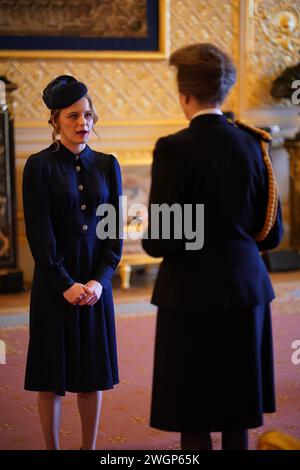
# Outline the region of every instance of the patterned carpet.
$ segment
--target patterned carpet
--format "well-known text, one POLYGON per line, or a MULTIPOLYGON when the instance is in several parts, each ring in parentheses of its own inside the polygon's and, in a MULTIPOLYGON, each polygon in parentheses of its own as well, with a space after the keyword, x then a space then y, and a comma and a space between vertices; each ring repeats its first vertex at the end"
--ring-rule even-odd
MULTIPOLYGON (((98 449, 179 449, 179 434, 163 432, 149 427, 148 422, 150 402, 153 350, 155 327, 155 309, 142 302, 120 304, 117 309, 117 327, 120 371, 121 383, 112 390, 104 393, 101 423, 98 439, 98 449)), ((43 442, 37 412, 35 393, 24 392, 23 387, 25 359, 28 337, 28 329, 24 312, 12 320, 17 315, 10 315, 10 323, 0 329, 0 340, 5 341, 7 351, 6 364, 0 365, 1 374, 0 381, 0 449, 43 449, 43 442)), ((265 417, 265 425, 261 428, 250 431, 251 448, 255 448, 258 436, 265 430, 278 429, 300 438, 300 365, 294 365, 291 360, 293 350, 291 346, 292 342, 300 338, 300 288, 298 282, 276 283, 277 298, 273 305, 273 320, 276 364, 277 412, 265 417)), ((67 394, 63 402, 63 412, 61 436, 62 449, 77 449, 80 444, 80 423, 74 394, 67 394)), ((214 448, 220 448, 220 436, 216 432, 213 436, 214 448)))

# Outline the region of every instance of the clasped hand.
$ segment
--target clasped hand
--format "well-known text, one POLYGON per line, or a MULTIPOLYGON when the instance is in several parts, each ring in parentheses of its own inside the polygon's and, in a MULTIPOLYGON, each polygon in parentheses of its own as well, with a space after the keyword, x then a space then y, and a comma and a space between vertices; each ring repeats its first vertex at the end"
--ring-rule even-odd
POLYGON ((78 305, 82 306, 87 305, 91 306, 95 304, 100 298, 102 293, 102 285, 98 281, 92 280, 84 284, 78 283, 74 283, 71 287, 64 292, 63 295, 66 300, 73 305, 78 305))

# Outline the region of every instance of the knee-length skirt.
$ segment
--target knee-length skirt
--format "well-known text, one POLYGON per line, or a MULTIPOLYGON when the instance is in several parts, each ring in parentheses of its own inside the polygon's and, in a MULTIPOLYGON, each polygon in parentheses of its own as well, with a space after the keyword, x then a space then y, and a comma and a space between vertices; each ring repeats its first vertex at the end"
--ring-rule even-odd
MULTIPOLYGON (((70 304, 61 296, 52 296, 51 305, 43 309, 40 299, 42 286, 40 282, 38 290, 34 285, 31 298, 30 327, 30 335, 25 378, 25 389, 33 391, 51 391, 59 395, 65 395, 66 391, 80 393, 85 393, 94 391, 111 389, 119 382, 114 310, 111 288, 104 290, 98 302, 93 306, 74 306, 70 304)), ((45 287, 45 297, 48 292, 45 287)))

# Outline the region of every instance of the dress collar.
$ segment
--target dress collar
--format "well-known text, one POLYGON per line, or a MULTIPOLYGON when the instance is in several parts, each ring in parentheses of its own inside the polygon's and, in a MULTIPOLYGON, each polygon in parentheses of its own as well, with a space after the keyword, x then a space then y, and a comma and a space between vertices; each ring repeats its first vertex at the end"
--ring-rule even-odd
MULTIPOLYGON (((93 152, 89 146, 87 145, 81 153, 75 154, 67 148, 59 141, 59 149, 54 153, 61 162, 66 166, 70 166, 75 165, 77 161, 82 163, 85 169, 90 170, 93 160, 93 152)), ((53 143, 50 148, 54 150, 55 148, 53 143)))

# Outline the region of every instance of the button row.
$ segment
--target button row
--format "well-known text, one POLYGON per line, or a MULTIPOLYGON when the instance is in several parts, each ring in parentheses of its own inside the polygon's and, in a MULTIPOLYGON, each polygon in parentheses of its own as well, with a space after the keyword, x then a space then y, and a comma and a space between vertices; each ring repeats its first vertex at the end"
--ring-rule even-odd
MULTIPOLYGON (((80 208, 82 211, 86 210, 86 205, 84 204, 83 203, 80 207, 80 208)), ((79 184, 78 187, 79 191, 83 191, 84 187, 83 185, 79 184)), ((83 225, 82 228, 83 231, 87 231, 88 229, 88 225, 83 225)), ((81 168, 78 164, 75 168, 76 171, 79 172, 81 171, 81 168)), ((77 155, 76 154, 75 159, 78 161, 80 157, 81 156, 77 155)))

